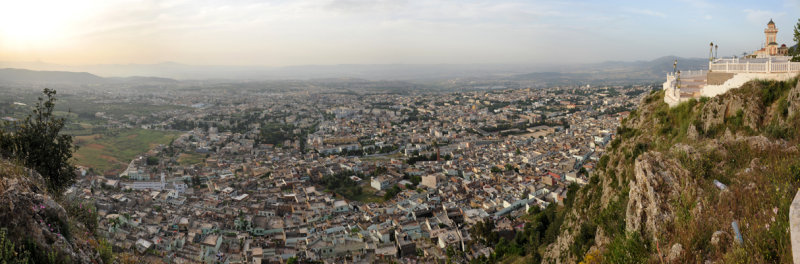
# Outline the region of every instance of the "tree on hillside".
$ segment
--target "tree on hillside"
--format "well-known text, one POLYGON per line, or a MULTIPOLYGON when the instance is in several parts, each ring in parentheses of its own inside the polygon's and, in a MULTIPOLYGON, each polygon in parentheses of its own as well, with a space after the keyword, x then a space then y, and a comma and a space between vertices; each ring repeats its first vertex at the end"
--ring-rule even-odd
POLYGON ((0 157, 17 160, 27 167, 35 170, 41 174, 46 181, 48 190, 57 195, 73 183, 76 177, 75 166, 71 164, 70 160, 75 149, 72 136, 59 134, 65 123, 65 119, 56 117, 53 113, 56 99, 56 91, 47 88, 43 90, 44 97, 39 97, 33 111, 23 120, 4 124, 0 129, 0 157))
POLYGON ((796 62, 800 62, 800 19, 798 19, 798 23, 795 25, 793 35, 793 39, 796 43, 792 50, 790 51, 793 56, 794 57, 790 60, 796 62))

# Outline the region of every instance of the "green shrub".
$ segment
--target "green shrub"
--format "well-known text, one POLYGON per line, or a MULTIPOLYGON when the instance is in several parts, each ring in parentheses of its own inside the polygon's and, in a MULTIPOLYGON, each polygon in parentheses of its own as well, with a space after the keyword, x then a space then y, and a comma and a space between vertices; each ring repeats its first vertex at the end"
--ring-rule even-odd
POLYGON ((781 98, 778 102, 777 108, 776 111, 780 116, 780 117, 784 119, 788 117, 788 113, 789 105, 787 98, 788 97, 781 97, 781 98))
POLYGON ((583 256, 594 243, 595 233, 596 235, 597 226, 593 223, 585 222, 581 224, 578 234, 570 247, 571 253, 576 256, 583 256))
POLYGON ((618 184, 615 170, 612 169, 608 171, 607 175, 608 177, 611 181, 611 187, 617 187, 618 184))
MULTIPOLYGON (((716 153, 709 153, 709 155, 698 155, 695 159, 685 153, 683 153, 678 156, 679 160, 683 166, 685 168, 691 172, 691 175, 699 179, 708 179, 714 174, 713 169, 715 161, 718 157, 716 153)), ((724 183, 723 179, 719 179, 724 183)))
POLYGON ((620 235, 614 238, 608 247, 607 251, 605 252, 603 260, 607 263, 615 263, 619 264, 634 263, 645 263, 650 253, 649 247, 649 243, 643 240, 637 231, 626 235, 620 235))
POLYGON ((760 93, 763 105, 768 106, 780 98, 788 91, 795 87, 797 80, 796 78, 790 80, 781 82, 779 81, 760 81, 763 87, 761 88, 760 93))
POLYGON ((7 232, 5 228, 0 229, 0 263, 28 263, 30 258, 30 252, 24 249, 24 247, 18 247, 6 236, 7 232))
POLYGON ((103 261, 103 263, 112 263, 114 262, 114 258, 112 246, 108 241, 104 239, 99 239, 98 244, 97 250, 100 257, 103 261))
POLYGON ((774 122, 772 122, 765 128, 765 132, 768 137, 776 139, 784 139, 788 140, 793 138, 794 136, 794 132, 795 130, 791 128, 782 126, 774 122))
POLYGON ((610 143, 611 147, 612 150, 616 150, 621 142, 620 138, 614 138, 616 139, 612 140, 611 145, 610 143))
POLYGON ((625 225, 625 215, 627 207, 628 193, 624 192, 600 212, 599 216, 595 219, 597 223, 605 232, 607 236, 614 237, 618 235, 624 235, 625 225))
POLYGON ((603 155, 600 159, 598 163, 598 169, 602 171, 603 170, 606 168, 610 158, 609 157, 608 155, 603 155))
POLYGON ((651 146, 647 143, 640 142, 635 145, 632 155, 632 160, 634 160, 640 155, 646 152, 647 152, 650 147, 651 146))
POLYGON ((65 208, 70 216, 75 220, 81 223, 86 227, 89 232, 95 233, 98 225, 98 212, 96 208, 91 200, 87 201, 77 200, 79 199, 74 199, 66 202, 65 208))
POLYGON ((791 165, 789 169, 789 176, 791 180, 795 183, 800 183, 800 163, 796 163, 792 165, 791 165))
POLYGON ((724 122, 732 131, 736 131, 744 128, 744 113, 742 109, 738 110, 734 116, 725 118, 724 122))
POLYGON ((21 161, 26 167, 34 169, 45 178, 48 189, 53 193, 58 194, 73 183, 76 177, 75 168, 70 162, 74 148, 72 141, 72 136, 60 134, 61 130, 65 124, 65 119, 54 116, 56 90, 44 89, 43 93, 47 99, 40 97, 32 113, 23 120, 7 124, 6 131, 0 126, 0 156, 21 161))
POLYGON ((636 129, 630 128, 625 126, 621 126, 617 128, 617 134, 621 140, 622 139, 631 138, 637 135, 639 135, 639 131, 636 129))
POLYGON ((698 119, 699 119, 700 111, 695 111, 696 108, 701 108, 709 100, 700 98, 702 99, 699 101, 692 99, 688 101, 671 108, 665 104, 655 109, 654 116, 658 124, 655 128, 668 144, 662 144, 665 146, 671 146, 671 143, 680 142, 684 141, 686 137, 686 132, 690 125, 694 124, 696 127, 700 127, 698 119))

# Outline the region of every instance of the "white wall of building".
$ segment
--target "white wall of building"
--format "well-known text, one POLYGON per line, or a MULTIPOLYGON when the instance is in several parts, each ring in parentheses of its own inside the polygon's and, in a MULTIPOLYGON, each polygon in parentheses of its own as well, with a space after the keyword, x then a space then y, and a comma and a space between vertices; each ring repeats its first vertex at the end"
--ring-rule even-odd
POLYGON ((794 77, 797 76, 797 73, 737 73, 730 79, 720 85, 706 85, 701 90, 701 96, 714 97, 724 93, 732 89, 741 87, 744 84, 749 81, 758 79, 763 80, 785 81, 794 77))

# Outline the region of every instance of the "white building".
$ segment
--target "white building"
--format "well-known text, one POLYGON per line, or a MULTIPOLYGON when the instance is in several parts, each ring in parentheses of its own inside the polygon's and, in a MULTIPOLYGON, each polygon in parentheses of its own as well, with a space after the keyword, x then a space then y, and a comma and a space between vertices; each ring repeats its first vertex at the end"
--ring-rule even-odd
POLYGON ((373 177, 370 183, 370 186, 378 191, 385 190, 391 187, 391 183, 389 179, 387 177, 383 176, 379 176, 377 177, 373 177))
POLYGON ((731 58, 710 58, 708 70, 688 71, 679 71, 667 74, 663 87, 665 91, 664 101, 672 107, 682 102, 703 97, 713 97, 725 93, 729 90, 740 87, 746 82, 757 79, 764 80, 786 81, 800 74, 800 62, 790 62, 791 57, 786 56, 785 46, 778 47, 776 41, 777 28, 771 20, 764 32, 767 42, 766 46, 742 58, 735 57, 731 58))

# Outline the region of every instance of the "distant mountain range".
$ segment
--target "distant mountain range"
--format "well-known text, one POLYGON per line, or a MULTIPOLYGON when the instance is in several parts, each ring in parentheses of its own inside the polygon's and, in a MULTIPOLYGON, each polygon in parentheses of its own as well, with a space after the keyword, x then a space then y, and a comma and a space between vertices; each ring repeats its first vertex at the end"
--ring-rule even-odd
POLYGON ((7 68, 5 69, 0 69, 0 83, 33 84, 61 84, 78 85, 101 84, 119 84, 123 83, 136 84, 156 84, 177 83, 180 82, 174 79, 158 77, 144 77, 140 76, 124 77, 102 77, 86 72, 54 71, 38 71, 25 69, 7 68))
POLYGON ((677 58, 677 70, 699 70, 708 68, 708 59, 696 58, 680 58, 672 56, 666 56, 649 61, 638 61, 630 62, 612 61, 592 64, 576 65, 558 72, 538 72, 522 74, 513 76, 513 79, 520 80, 535 80, 552 84, 575 84, 594 83, 617 84, 634 81, 644 82, 651 81, 663 81, 666 73, 673 71, 673 64, 677 58))
MULTIPOLYGON (((433 82, 456 79, 513 80, 531 80, 551 83, 561 81, 585 82, 589 81, 638 80, 662 80, 665 73, 672 71, 674 56, 665 56, 654 60, 629 62, 613 61, 589 64, 563 65, 515 65, 481 64, 468 65, 436 64, 417 65, 411 64, 379 64, 317 65, 274 67, 242 66, 198 66, 175 63, 144 64, 68 66, 38 62, 28 62, 18 63, 0 62, 0 77, 0 82, 27 83, 58 83, 81 84, 124 83, 173 83, 179 80, 202 80, 219 79, 242 80, 315 79, 334 78, 355 78, 369 80, 393 80, 433 82)), ((693 58, 678 58, 678 69, 691 70, 707 68, 707 59, 693 58)))
POLYGON ((86 72, 45 71, 36 71, 24 69, 0 69, 0 81, 4 82, 19 83, 98 83, 107 81, 103 78, 86 72))

